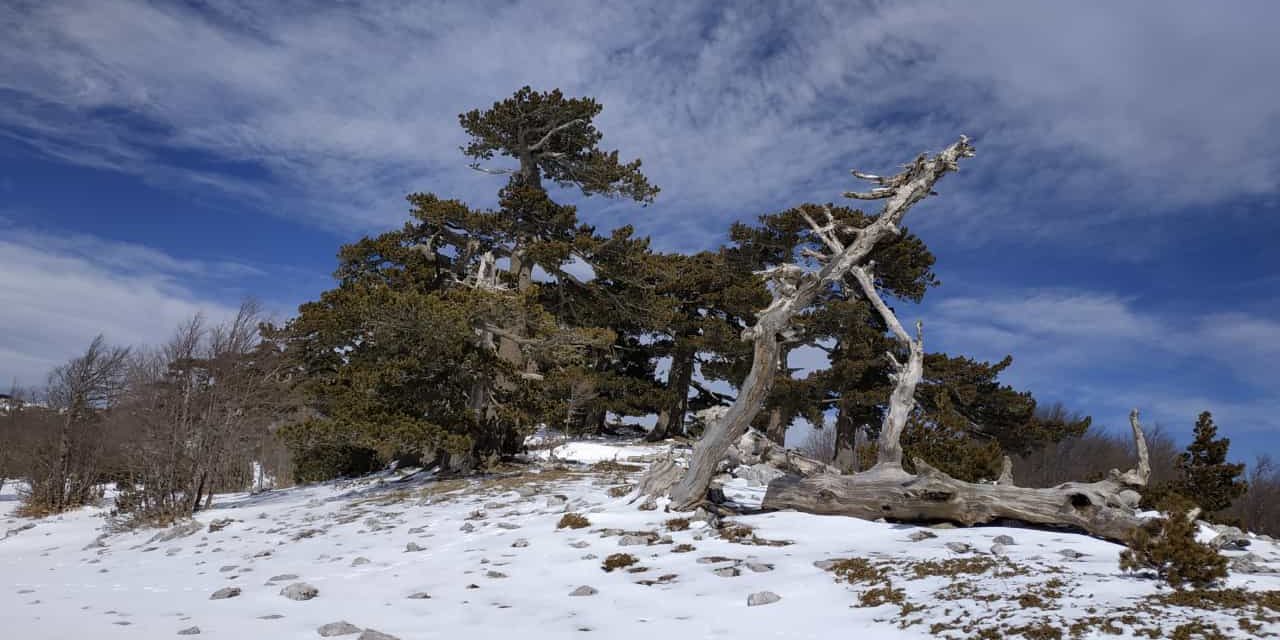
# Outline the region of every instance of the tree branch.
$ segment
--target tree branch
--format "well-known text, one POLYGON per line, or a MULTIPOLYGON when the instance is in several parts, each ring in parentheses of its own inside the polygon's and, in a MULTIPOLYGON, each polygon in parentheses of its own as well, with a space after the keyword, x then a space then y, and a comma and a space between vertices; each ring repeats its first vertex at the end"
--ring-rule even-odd
POLYGON ((549 131, 536 143, 528 148, 527 151, 532 152, 538 151, 549 142, 554 135, 571 127, 579 124, 583 124, 587 121, 580 119, 574 119, 553 128, 549 131))

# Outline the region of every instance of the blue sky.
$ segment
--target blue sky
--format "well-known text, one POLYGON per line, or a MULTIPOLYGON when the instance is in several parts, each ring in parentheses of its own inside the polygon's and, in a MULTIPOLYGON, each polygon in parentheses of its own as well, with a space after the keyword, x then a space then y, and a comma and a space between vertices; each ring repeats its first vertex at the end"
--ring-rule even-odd
POLYGON ((581 202, 583 217, 603 228, 631 222, 664 250, 696 250, 722 243, 728 223, 807 201, 831 201, 851 186, 850 167, 879 173, 967 132, 979 152, 906 221, 935 251, 942 283, 920 306, 900 305, 902 316, 924 319, 928 348, 992 359, 1014 354, 1008 382, 1092 415, 1100 425, 1121 426, 1131 405, 1184 438, 1200 410, 1212 410, 1241 457, 1280 452, 1280 256, 1280 83, 1274 79, 1280 6, 1270 3, 1024 3, 1020 2, 746 3, 521 2, 467 3, 146 2, 116 1, 5 3, 0 13, 0 289, 0 380, 32 384, 100 332, 125 345, 159 342, 190 313, 225 314, 246 294, 261 298, 280 318, 327 286, 337 245, 402 223, 406 192, 427 191, 491 205, 499 180, 467 170, 456 114, 504 97, 524 84, 599 98, 606 145, 644 160, 646 174, 664 190, 650 208, 605 201, 581 202))

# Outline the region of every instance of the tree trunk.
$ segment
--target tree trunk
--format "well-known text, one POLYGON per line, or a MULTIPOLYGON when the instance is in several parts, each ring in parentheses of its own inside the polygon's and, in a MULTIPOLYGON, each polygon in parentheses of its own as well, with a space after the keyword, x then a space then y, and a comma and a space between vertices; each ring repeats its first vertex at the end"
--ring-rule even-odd
MULTIPOLYGON (((785 438, 789 425, 785 419, 783 410, 779 407, 773 407, 770 412, 765 432, 767 437, 776 444, 780 446, 785 446, 785 438)), ((778 375, 785 379, 790 377, 790 371, 788 364, 789 348, 783 346, 780 350, 778 361, 778 375)))
POLYGON ((645 438, 650 441, 659 441, 675 435, 683 435, 685 417, 688 410, 688 396, 695 367, 696 351, 678 344, 673 354, 670 373, 668 375, 667 396, 654 428, 645 438))
POLYGON ((708 426, 702 438, 695 443, 689 467, 680 482, 670 488, 671 508, 678 511, 693 510, 703 501, 716 468, 731 444, 743 435, 760 410, 772 386, 773 379, 777 371, 776 365, 779 348, 776 332, 766 331, 755 337, 752 367, 735 401, 721 419, 708 426))
MULTIPOLYGON (((853 172, 856 177, 873 181, 880 186, 864 193, 846 192, 845 197, 866 200, 887 200, 874 222, 859 230, 840 225, 829 213, 825 226, 807 218, 813 234, 825 244, 830 253, 817 256, 822 267, 815 274, 798 264, 783 265, 761 272, 772 284, 773 302, 758 314, 756 325, 743 332, 743 339, 754 341, 752 368, 735 401, 722 418, 709 425, 702 439, 696 444, 686 474, 670 491, 672 510, 693 510, 703 501, 716 467, 725 456, 730 445, 746 431, 761 409, 761 404, 771 390, 780 351, 779 334, 789 330, 796 315, 801 313, 829 286, 843 282, 850 271, 865 261, 873 248, 884 236, 898 234, 898 225, 911 206, 933 193, 934 184, 945 174, 956 170, 959 159, 973 156, 973 150, 964 136, 932 159, 922 154, 900 174, 886 178, 853 172), (844 238, 851 234, 853 238, 846 247, 844 238)), ((882 451, 881 455, 892 455, 893 451, 882 451)))
POLYGON ((858 453, 860 425, 855 424, 853 417, 845 405, 845 399, 840 399, 836 421, 836 451, 834 465, 844 473, 851 473, 859 470, 858 453))

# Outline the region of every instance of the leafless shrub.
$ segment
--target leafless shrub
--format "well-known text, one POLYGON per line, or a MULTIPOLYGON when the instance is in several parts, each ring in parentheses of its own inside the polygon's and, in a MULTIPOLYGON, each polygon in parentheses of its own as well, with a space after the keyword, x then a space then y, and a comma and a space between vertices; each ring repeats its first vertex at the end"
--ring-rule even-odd
MULTIPOLYGON (((1069 481, 1100 478, 1111 469, 1125 469, 1131 467, 1136 456, 1133 440, 1126 435, 1091 429, 1081 436, 1069 437, 1013 459, 1014 480, 1019 486, 1034 487, 1050 487, 1069 481)), ((1146 430, 1146 438, 1152 470, 1150 483, 1154 486, 1175 477, 1178 448, 1172 437, 1158 425, 1146 430)))
POLYGON ((823 428, 812 428, 800 446, 799 451, 806 456, 824 462, 832 463, 835 459, 837 438, 836 429, 830 426, 823 428))
POLYGON ((248 489, 255 481, 254 464, 272 445, 269 429, 281 409, 280 365, 272 346, 258 340, 257 327, 260 312, 256 304, 248 301, 228 324, 207 328, 199 315, 183 325, 165 346, 134 358, 131 364, 127 419, 132 432, 128 442, 124 474, 126 479, 116 505, 125 524, 168 524, 208 505, 216 492, 248 489))
POLYGON ((103 423, 116 408, 124 388, 124 375, 129 355, 129 349, 108 346, 102 336, 97 336, 84 353, 54 370, 49 379, 47 407, 28 416, 46 428, 33 430, 31 446, 25 453, 28 457, 27 487, 24 493, 22 512, 27 515, 36 516, 58 513, 90 503, 101 495, 98 486, 103 446, 103 423))

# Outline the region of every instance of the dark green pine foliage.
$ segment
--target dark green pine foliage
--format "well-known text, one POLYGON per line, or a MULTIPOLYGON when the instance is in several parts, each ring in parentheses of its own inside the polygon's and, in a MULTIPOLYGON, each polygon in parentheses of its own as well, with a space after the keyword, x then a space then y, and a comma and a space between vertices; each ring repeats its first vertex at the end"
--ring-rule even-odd
POLYGON ((994 364, 938 353, 926 354, 923 379, 917 390, 918 412, 903 434, 904 458, 919 457, 934 466, 958 478, 971 481, 998 478, 1003 455, 1022 455, 1048 443, 1083 434, 1091 424, 1091 418, 1073 419, 1056 414, 1038 415, 1036 401, 1030 392, 1021 392, 999 382, 999 375, 1013 363, 1010 356, 994 364))
POLYGON ((685 434, 685 418, 692 412, 724 403, 727 399, 709 389, 707 383, 723 380, 739 382, 750 365, 750 345, 740 339, 741 330, 755 320, 752 313, 768 304, 769 296, 761 280, 752 274, 749 264, 726 251, 706 251, 691 255, 671 254, 654 255, 651 259, 656 274, 654 332, 657 337, 650 345, 654 358, 670 358, 670 368, 655 404, 657 421, 648 438, 654 440, 685 434))
POLYGON ((653 381, 643 362, 615 355, 633 337, 613 330, 610 325, 637 332, 613 302, 642 299, 626 288, 644 284, 610 276, 647 251, 647 241, 633 239, 627 227, 604 239, 578 222, 575 208, 554 202, 543 185, 544 178, 564 187, 576 186, 584 193, 651 201, 658 191, 639 171, 640 161, 619 162, 617 152, 600 150, 601 135, 591 122, 602 108, 592 98, 567 99, 558 91, 539 93, 527 87, 489 109, 461 114, 460 123, 471 139, 462 151, 477 162, 506 156, 520 163, 514 170, 487 170, 510 175, 499 193, 499 208, 482 211, 426 192, 409 195, 413 220, 401 229, 346 245, 339 254, 338 286, 300 308, 299 316, 283 327, 270 329, 300 373, 295 380, 307 401, 310 417, 281 431, 299 461, 325 461, 301 473, 311 480, 408 455, 454 468, 472 468, 520 449, 525 435, 537 424, 557 424, 601 408, 616 409, 631 392, 617 376, 653 381), (569 273, 572 264, 600 260, 595 279, 581 280, 569 273), (551 275, 553 282, 534 283, 534 266, 551 275), (575 394, 584 381, 595 389, 575 394))
MULTIPOLYGON (((567 399, 564 425, 572 431, 599 430, 608 412, 627 415, 645 412, 641 398, 653 392, 652 365, 638 350, 638 337, 650 328, 652 278, 648 279, 642 263, 648 251, 647 239, 635 239, 629 226, 620 227, 607 237, 596 236, 594 228, 578 224, 575 208, 554 203, 544 183, 580 190, 582 194, 631 199, 642 204, 650 204, 659 191, 640 171, 641 161, 621 162, 618 152, 600 149, 602 134, 592 122, 604 108, 592 98, 567 98, 558 90, 539 93, 526 86, 507 99, 494 103, 490 109, 465 112, 458 119, 471 140, 462 149, 479 170, 511 176, 500 193, 502 210, 508 218, 506 241, 510 279, 519 292, 530 292, 535 265, 555 279, 540 286, 539 299, 562 325, 613 331, 615 339, 608 348, 594 350, 582 368, 557 375, 552 391, 567 399), (481 163, 501 158, 517 161, 516 168, 482 167, 481 163), (583 279, 572 274, 571 265, 588 265, 594 278, 583 279)), ((528 368, 512 338, 499 338, 499 354, 519 367, 528 368)))
POLYGON ((1175 491, 1191 500, 1209 515, 1226 509, 1247 491, 1247 484, 1243 479, 1245 464, 1226 462, 1230 441, 1227 437, 1218 438, 1216 425, 1209 411, 1200 413, 1194 428, 1194 439, 1179 457, 1177 462, 1178 478, 1175 482, 1175 491))
POLYGON ((381 463, 405 454, 459 468, 473 467, 489 457, 516 452, 530 428, 556 407, 542 391, 542 383, 499 356, 486 329, 520 319, 519 331, 529 338, 518 346, 528 362, 547 369, 576 365, 593 345, 607 344, 613 336, 562 330, 531 295, 477 286, 476 276, 487 255, 499 246, 496 233, 504 224, 502 213, 473 211, 457 201, 445 201, 427 193, 409 196, 415 221, 398 230, 342 247, 337 287, 301 307, 296 318, 270 334, 283 342, 300 374, 298 383, 309 404, 311 418, 281 430, 299 460, 333 460, 316 468, 299 467, 305 480, 335 474, 363 459, 381 463))

